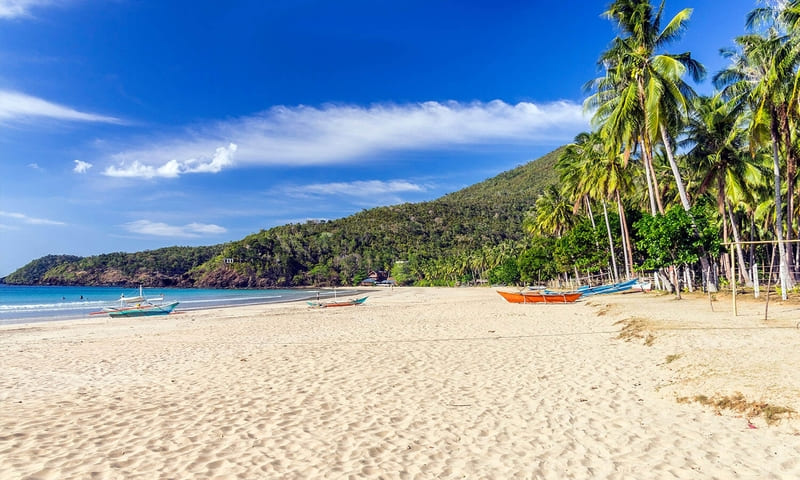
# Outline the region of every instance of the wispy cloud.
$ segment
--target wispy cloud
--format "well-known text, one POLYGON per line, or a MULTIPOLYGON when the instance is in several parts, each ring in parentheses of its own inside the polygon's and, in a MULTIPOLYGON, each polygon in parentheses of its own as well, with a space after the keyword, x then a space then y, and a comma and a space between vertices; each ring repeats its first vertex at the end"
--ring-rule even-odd
POLYGON ((75 159, 77 160, 74 160, 75 165, 73 169, 74 172, 77 173, 82 174, 87 172, 93 165, 90 163, 81 160, 75 159))
POLYGON ((388 181, 371 180, 367 181, 341 182, 321 183, 289 187, 284 189, 284 193, 294 196, 325 195, 335 195, 333 196, 346 195, 352 197, 377 197, 401 193, 416 192, 421 192, 425 191, 425 187, 410 182, 405 180, 392 180, 388 181))
POLYGON ((154 144, 117 153, 110 158, 116 165, 106 169, 105 174, 115 176, 174 177, 184 173, 215 172, 236 165, 321 165, 354 162, 388 152, 433 149, 446 150, 470 145, 517 144, 558 144, 572 139, 576 133, 589 127, 581 106, 571 102, 558 102, 538 105, 526 102, 511 104, 496 100, 488 103, 428 102, 415 104, 358 106, 328 105, 320 108, 304 106, 292 107, 278 106, 256 115, 196 128, 182 136, 165 138, 154 144))
POLYGON ((154 222, 147 220, 140 220, 124 224, 123 227, 129 232, 146 235, 169 237, 194 238, 209 235, 216 235, 228 232, 225 228, 217 225, 211 224, 192 223, 181 226, 170 225, 160 222, 154 222))
POLYGON ((0 217, 10 218, 18 221, 22 223, 34 225, 67 225, 63 222, 40 218, 32 217, 21 213, 13 212, 0 211, 0 217))
POLYGON ((112 117, 79 111, 69 107, 18 92, 6 90, 0 90, 0 122, 11 121, 29 120, 37 118, 47 118, 59 120, 121 124, 122 120, 112 117))
POLYGON ((31 11, 34 7, 45 6, 54 3, 52 0, 0 0, 0 18, 13 18, 29 16, 31 11))

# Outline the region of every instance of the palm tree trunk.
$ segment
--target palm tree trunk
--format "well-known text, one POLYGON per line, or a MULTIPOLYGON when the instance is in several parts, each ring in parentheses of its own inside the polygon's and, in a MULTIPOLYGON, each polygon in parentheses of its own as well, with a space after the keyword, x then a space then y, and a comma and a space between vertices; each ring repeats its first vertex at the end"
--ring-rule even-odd
POLYGON ((647 104, 644 95, 645 90, 644 83, 644 77, 640 75, 637 79, 637 93, 643 119, 644 123, 642 134, 643 151, 645 154, 645 160, 648 162, 650 171, 652 175, 654 187, 659 213, 663 215, 664 211, 663 204, 661 200, 661 195, 652 161, 652 145, 650 141, 650 132, 649 117, 647 109, 647 104))
POLYGON ((614 248, 613 243, 613 239, 610 226, 607 209, 607 204, 604 198, 602 202, 603 207, 605 222, 607 230, 609 245, 614 275, 614 281, 615 283, 619 281, 619 275, 617 266, 616 261, 614 248))
MULTIPOLYGON (((718 212, 723 221, 722 220, 723 234, 723 244, 729 244, 729 239, 727 215, 726 202, 723 196, 725 191, 720 188, 718 195, 718 212)), ((731 265, 728 256, 723 255, 722 260, 724 274, 728 279, 731 284, 736 280, 732 276, 731 265)))
POLYGON ((691 207, 682 177, 678 168, 678 166, 673 154, 671 142, 668 133, 664 125, 660 125, 660 132, 667 156, 676 184, 680 196, 681 202, 685 210, 689 211, 691 207))
POLYGON ((591 206, 591 203, 588 195, 584 195, 584 199, 586 206, 588 214, 592 224, 593 230, 596 229, 595 219, 594 218, 591 206))
POLYGON ((630 268, 629 259, 627 253, 628 250, 627 245, 627 239, 625 233, 625 227, 623 221, 623 213, 621 203, 619 200, 619 196, 617 193, 618 207, 618 213, 620 225, 620 230, 622 242, 623 255, 625 271, 625 278, 626 280, 631 278, 630 272, 630 268))
POLYGON ((655 193, 653 184, 651 178, 651 163, 646 160, 644 153, 644 148, 642 148, 642 162, 644 166, 645 170, 645 177, 646 183, 648 190, 648 197, 650 205, 651 211, 651 215, 655 215, 658 211, 655 198, 655 193))
MULTIPOLYGON (((780 110, 780 134, 783 139, 786 158, 787 193, 786 210, 786 238, 787 242, 785 246, 787 253, 787 260, 791 272, 795 269, 791 268, 794 264, 792 239, 794 238, 793 230, 794 210, 794 195, 796 183, 797 167, 797 158, 792 144, 789 117, 786 106, 783 106, 780 110)), ((794 274, 792 280, 796 279, 794 274)))
POLYGON ((647 135, 645 133, 642 140, 644 159, 651 178, 653 189, 653 196, 655 199, 658 213, 664 215, 664 208, 660 190, 654 168, 652 158, 652 147, 650 143, 647 139, 647 135))
POLYGON ((621 235, 622 235, 625 258, 626 274, 626 279, 630 279, 633 268, 632 249, 625 211, 622 203, 619 191, 616 191, 616 198, 618 205, 618 210, 620 221, 621 235))
POLYGON ((744 255, 742 250, 739 232, 733 215, 733 211, 727 201, 725 207, 727 211, 731 226, 731 230, 734 240, 739 266, 739 272, 743 281, 744 281, 747 286, 752 286, 753 284, 749 269, 747 269, 744 258, 744 255))
MULTIPOLYGON (((691 207, 678 166, 673 154, 670 140, 666 129, 663 124, 660 127, 660 131, 670 165, 677 185, 684 210, 688 213, 691 219, 693 231, 697 238, 700 238, 700 234, 693 217, 690 212, 691 207)), ((707 253, 703 247, 700 247, 700 258, 701 266, 704 272, 710 272, 710 263, 707 253)), ((716 292, 717 288, 714 282, 708 281, 707 287, 710 292, 716 292)))
MULTIPOLYGON (((588 195, 584 195, 584 199, 586 204, 586 206, 590 220, 591 220, 593 233, 595 233, 597 229, 596 224, 591 206, 591 202, 588 195)), ((600 249, 599 239, 595 236, 595 242, 598 252, 600 249)))
POLYGON ((782 296, 783 301, 787 299, 787 291, 789 287, 788 260, 783 238, 781 188, 781 179, 780 162, 778 148, 778 132, 776 115, 773 110, 770 130, 772 143, 773 157, 774 191, 775 213, 775 225, 779 256, 779 266, 782 296))
POLYGON ((673 265, 669 267, 670 269, 670 274, 674 286, 676 297, 677 299, 681 299, 681 290, 680 281, 676 266, 673 265))

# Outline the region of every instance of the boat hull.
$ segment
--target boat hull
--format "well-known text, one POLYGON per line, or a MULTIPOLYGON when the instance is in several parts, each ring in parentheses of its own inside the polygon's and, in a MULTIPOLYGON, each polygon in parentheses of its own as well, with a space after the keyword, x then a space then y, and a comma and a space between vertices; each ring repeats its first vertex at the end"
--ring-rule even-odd
POLYGON ((508 292, 498 291, 497 293, 511 303, 541 303, 554 304, 573 303, 582 296, 580 292, 568 292, 560 293, 550 292, 546 293, 534 292, 508 292))
POLYGON ((174 303, 163 305, 144 305, 140 306, 114 309, 107 311, 108 315, 113 318, 128 317, 157 316, 170 314, 178 304, 180 302, 174 302, 174 303))
POLYGON ((632 279, 630 280, 613 284, 608 284, 592 287, 583 287, 577 288, 579 292, 586 296, 624 292, 633 288, 640 281, 637 279, 632 279))
POLYGON ((313 307, 325 308, 334 307, 338 307, 355 306, 363 304, 368 297, 365 296, 360 298, 349 300, 344 301, 322 302, 308 302, 309 305, 313 307))

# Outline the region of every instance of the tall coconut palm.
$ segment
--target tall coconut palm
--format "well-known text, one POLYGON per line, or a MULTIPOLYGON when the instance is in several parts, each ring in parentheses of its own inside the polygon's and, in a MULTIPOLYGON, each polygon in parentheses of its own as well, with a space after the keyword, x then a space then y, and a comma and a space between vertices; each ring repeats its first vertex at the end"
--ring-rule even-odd
POLYGON ((739 265, 739 272, 745 282, 751 283, 744 260, 738 229, 733 217, 733 204, 743 201, 751 200, 752 187, 760 183, 762 179, 762 171, 751 156, 747 155, 745 131, 739 126, 743 105, 723 100, 721 94, 710 97, 697 97, 694 102, 694 110, 686 130, 686 139, 681 145, 688 149, 686 157, 692 171, 699 175, 698 195, 702 195, 709 191, 714 191, 719 213, 723 223, 724 241, 728 242, 728 224, 734 237, 739 265))
MULTIPOLYGON (((679 38, 685 29, 692 12, 690 8, 682 9, 661 29, 664 2, 656 9, 651 5, 650 0, 614 0, 604 15, 617 24, 621 35, 612 41, 611 47, 600 57, 603 63, 612 67, 606 70, 612 72, 614 81, 606 83, 607 87, 613 86, 608 99, 610 104, 606 109, 597 109, 600 114, 607 116, 603 127, 613 131, 624 125, 616 117, 638 115, 640 119, 634 124, 640 128, 644 158, 650 172, 654 172, 652 160, 653 147, 658 137, 664 147, 680 197, 683 208, 688 212, 691 205, 674 153, 671 127, 680 123, 681 118, 687 118, 689 109, 689 99, 695 94, 683 78, 688 72, 697 82, 705 75, 704 67, 692 57, 690 53, 672 54, 660 52, 665 46, 679 38), (617 98, 613 98, 614 91, 618 93, 617 98)), ((706 251, 700 251, 700 259, 704 272, 710 273, 710 265, 706 251)), ((612 138, 621 138, 619 133, 612 133, 612 138)), ((716 289, 712 282, 708 282, 709 289, 716 289)), ((696 225, 693 232, 699 236, 696 225)))
MULTIPOLYGON (((781 192, 782 185, 781 162, 781 147, 786 144, 783 140, 781 123, 788 113, 788 102, 789 94, 785 83, 780 80, 788 77, 787 65, 794 63, 795 54, 784 36, 776 30, 770 29, 764 35, 752 34, 741 36, 735 39, 738 48, 726 50, 722 54, 731 59, 731 63, 727 68, 716 75, 714 79, 715 84, 725 96, 733 101, 744 103, 751 110, 749 130, 752 150, 760 145, 768 146, 772 149, 774 182, 773 189, 775 216, 775 229, 778 246, 782 288, 785 293, 794 284, 790 276, 789 253, 784 243, 783 206, 781 192)), ((793 196, 791 190, 788 196, 793 196)), ((787 221, 792 222, 791 216, 787 221)))
POLYGON ((688 101, 695 94, 683 78, 688 72, 695 80, 700 80, 705 74, 703 66, 691 57, 691 53, 671 54, 660 51, 681 36, 692 13, 692 9, 683 9, 661 29, 664 1, 656 11, 648 0, 615 0, 604 15, 616 23, 620 31, 620 36, 613 40, 611 47, 601 58, 606 63, 614 66, 613 70, 617 76, 628 79, 629 83, 622 92, 627 100, 619 103, 620 107, 635 99, 639 108, 634 111, 628 106, 627 110, 640 116, 638 124, 641 128, 643 152, 652 170, 652 148, 659 136, 667 153, 683 206, 687 211, 691 206, 674 155, 673 142, 668 128, 679 117, 687 118, 689 107, 688 101))
POLYGON ((574 142, 567 145, 559 157, 556 164, 560 179, 561 186, 564 191, 568 192, 573 202, 573 212, 576 213, 584 206, 594 229, 596 229, 595 221, 591 206, 592 200, 589 195, 589 190, 586 184, 586 172, 589 163, 587 160, 592 154, 591 150, 597 150, 598 154, 604 148, 604 144, 596 133, 582 132, 576 136, 574 142))
POLYGON ((630 246, 630 240, 624 206, 622 200, 622 195, 630 192, 632 183, 631 170, 625 163, 621 153, 611 151, 597 159, 591 166, 587 181, 592 187, 591 194, 602 201, 605 210, 607 201, 616 201, 620 222, 621 236, 623 243, 623 250, 625 263, 626 277, 630 279, 632 266, 632 250, 630 246))
POLYGON ((623 150, 625 161, 638 150, 641 156, 651 213, 664 213, 664 208, 653 163, 653 150, 652 141, 645 135, 644 118, 638 94, 638 84, 632 80, 625 70, 622 61, 610 60, 611 54, 607 53, 599 61, 604 70, 604 75, 588 83, 584 88, 595 92, 588 96, 584 103, 584 109, 592 114, 592 126, 603 133, 608 150, 623 150))
POLYGON ((632 252, 625 214, 620 192, 628 193, 632 182, 622 154, 609 151, 609 144, 600 132, 580 133, 573 144, 568 145, 557 164, 563 184, 577 197, 599 200, 602 204, 609 242, 609 249, 611 254, 612 268, 615 274, 615 279, 619 276, 607 208, 608 200, 616 201, 620 218, 621 237, 623 242, 623 254, 626 276, 630 277, 632 265, 632 252))
POLYGON ((572 206, 567 197, 554 185, 549 185, 536 201, 534 210, 528 214, 523 222, 523 228, 530 233, 545 236, 555 236, 560 238, 567 230, 575 224, 575 217, 573 213, 572 206))
POLYGON ((797 193, 797 171, 800 158, 795 132, 797 128, 799 111, 798 106, 800 78, 800 16, 800 0, 776 2, 752 11, 747 16, 747 27, 764 37, 774 37, 778 40, 777 48, 773 55, 769 73, 769 90, 777 120, 778 134, 785 163, 785 178, 787 193, 785 202, 786 214, 785 237, 787 241, 786 248, 790 270, 792 266, 792 245, 791 241, 794 237, 795 199, 797 193))

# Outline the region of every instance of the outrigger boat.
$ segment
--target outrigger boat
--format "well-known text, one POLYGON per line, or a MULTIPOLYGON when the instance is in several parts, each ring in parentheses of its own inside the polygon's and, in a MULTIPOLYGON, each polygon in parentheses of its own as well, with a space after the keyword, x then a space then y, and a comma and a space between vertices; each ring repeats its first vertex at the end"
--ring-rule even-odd
POLYGON ((549 291, 547 292, 534 291, 522 292, 512 292, 496 291, 510 303, 573 303, 582 296, 581 292, 564 292, 562 293, 549 291))
POLYGON ((157 304, 150 301, 143 295, 142 287, 139 286, 139 296, 129 297, 125 297, 124 293, 120 298, 118 306, 114 306, 104 307, 101 311, 95 312, 91 312, 92 315, 97 314, 108 314, 111 318, 167 315, 171 313, 180 302, 163 303, 163 293, 161 297, 162 303, 157 304))
POLYGON ((612 284, 606 284, 592 287, 586 286, 578 287, 577 291, 580 292, 585 296, 589 296, 599 294, 606 294, 622 292, 632 289, 635 285, 639 283, 638 277, 633 279, 612 284))
POLYGON ((307 302, 310 306, 323 308, 332 307, 355 306, 363 304, 368 297, 364 296, 365 297, 351 299, 347 300, 336 300, 328 302, 307 302))

